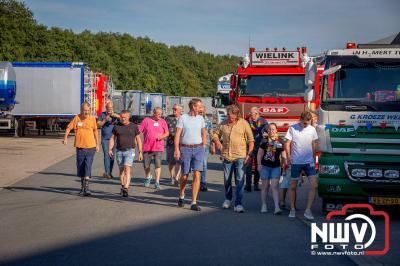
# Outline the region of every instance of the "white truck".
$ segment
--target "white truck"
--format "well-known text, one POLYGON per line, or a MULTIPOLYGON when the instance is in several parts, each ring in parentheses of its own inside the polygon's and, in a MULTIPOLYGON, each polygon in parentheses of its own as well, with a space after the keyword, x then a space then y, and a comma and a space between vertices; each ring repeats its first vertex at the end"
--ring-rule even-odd
POLYGON ((213 97, 212 104, 214 108, 214 112, 213 115, 215 119, 216 124, 219 124, 225 120, 226 120, 226 106, 229 105, 230 80, 232 75, 233 74, 228 74, 223 76, 218 79, 217 88, 217 92, 215 96, 213 97))
MULTIPOLYGON (((346 203, 368 203, 376 205, 399 206, 400 202, 400 77, 400 43, 355 45, 355 43, 348 43, 345 49, 329 50, 323 58, 324 70, 321 77, 321 101, 318 111, 319 119, 317 129, 319 137, 319 150, 321 154, 319 158, 319 194, 323 201, 323 211, 329 211, 339 209, 346 203)), ((305 83, 312 84, 314 78, 319 79, 319 75, 314 66, 306 76, 313 77, 305 83)))

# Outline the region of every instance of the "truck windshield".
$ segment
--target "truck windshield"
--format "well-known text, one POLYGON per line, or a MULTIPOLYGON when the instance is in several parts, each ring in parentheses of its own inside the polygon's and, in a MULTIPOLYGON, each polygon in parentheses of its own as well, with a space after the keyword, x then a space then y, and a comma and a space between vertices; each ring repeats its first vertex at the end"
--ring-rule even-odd
POLYGON ((304 75, 267 75, 263 76, 249 76, 246 78, 240 78, 240 95, 245 96, 277 97, 303 97, 306 88, 304 82, 304 75))
POLYGON ((326 61, 326 69, 337 65, 341 65, 341 69, 334 73, 324 77, 322 90, 323 90, 322 101, 328 103, 353 102, 369 103, 374 105, 395 103, 400 103, 400 62, 389 61, 389 60, 378 62, 372 59, 366 60, 362 60, 355 57, 339 57, 326 61))

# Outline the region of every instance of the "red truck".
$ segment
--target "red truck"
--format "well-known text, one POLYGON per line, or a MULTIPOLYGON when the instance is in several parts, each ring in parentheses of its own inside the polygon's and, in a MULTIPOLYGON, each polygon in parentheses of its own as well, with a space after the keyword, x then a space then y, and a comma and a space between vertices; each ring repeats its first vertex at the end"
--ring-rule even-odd
POLYGON ((294 51, 288 51, 284 48, 281 50, 276 49, 270 50, 256 51, 254 47, 249 49, 249 55, 245 56, 235 72, 231 77, 231 86, 230 99, 239 107, 244 118, 247 118, 250 110, 254 106, 258 107, 260 114, 267 119, 268 122, 273 122, 277 124, 279 132, 284 135, 290 125, 298 122, 301 112, 307 109, 314 110, 319 106, 319 85, 315 83, 315 89, 311 91, 314 94, 310 102, 305 102, 305 94, 308 88, 305 84, 305 68, 306 64, 310 59, 306 53, 306 47, 301 47, 294 51))

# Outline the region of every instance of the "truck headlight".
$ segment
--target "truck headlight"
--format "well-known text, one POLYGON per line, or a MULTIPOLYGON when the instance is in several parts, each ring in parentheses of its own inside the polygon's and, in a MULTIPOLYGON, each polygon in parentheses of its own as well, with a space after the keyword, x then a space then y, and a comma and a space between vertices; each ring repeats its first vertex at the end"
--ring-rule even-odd
POLYGON ((354 177, 366 177, 366 169, 360 169, 356 168, 351 170, 351 175, 354 177))
POLYGON ((320 164, 319 169, 320 174, 338 174, 340 170, 340 169, 339 165, 321 165, 320 164))
POLYGON ((383 173, 381 169, 369 169, 368 172, 368 176, 370 177, 379 178, 383 176, 383 173))
POLYGON ((397 170, 385 170, 384 173, 384 177, 387 178, 399 178, 399 171, 397 170))

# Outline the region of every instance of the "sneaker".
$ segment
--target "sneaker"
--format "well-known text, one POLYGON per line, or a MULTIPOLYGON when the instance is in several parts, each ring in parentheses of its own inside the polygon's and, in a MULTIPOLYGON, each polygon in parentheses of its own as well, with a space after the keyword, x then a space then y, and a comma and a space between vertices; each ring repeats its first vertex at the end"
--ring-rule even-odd
POLYGON ((205 184, 201 185, 200 190, 200 191, 205 192, 208 190, 207 185, 203 185, 205 184))
POLYGON ((263 213, 267 213, 268 212, 267 205, 266 204, 262 204, 262 206, 260 212, 263 213))
POLYGON ((180 207, 184 207, 184 199, 180 198, 178 200, 178 206, 180 207))
POLYGON ((310 209, 306 209, 304 213, 304 217, 309 220, 314 220, 314 217, 310 209))
POLYGON ((235 206, 234 208, 234 212, 243 213, 244 213, 244 209, 242 205, 238 204, 240 205, 235 206))
POLYGON ((151 178, 152 180, 152 175, 151 175, 145 179, 144 184, 145 187, 149 187, 150 186, 151 178))
POLYGON ((201 208, 196 204, 192 204, 190 208, 191 210, 196 211, 201 211, 201 208))
POLYGON ((175 179, 172 178, 170 181, 170 183, 173 187, 175 184, 175 179))
POLYGON ((295 218, 296 216, 296 210, 292 209, 291 209, 289 213, 289 216, 287 217, 291 218, 295 218))
POLYGON ((114 176, 113 175, 109 175, 109 179, 114 179, 114 176))
POLYGON ((225 209, 229 209, 231 205, 231 201, 229 200, 225 200, 222 205, 222 208, 225 209))
POLYGON ((161 189, 160 184, 159 182, 156 182, 154 186, 154 187, 156 190, 160 190, 161 189))
POLYGON ((279 208, 276 208, 274 212, 274 215, 280 215, 282 212, 283 211, 279 208))
POLYGON ((279 206, 281 210, 282 209, 286 209, 285 203, 284 202, 280 202, 279 206))

